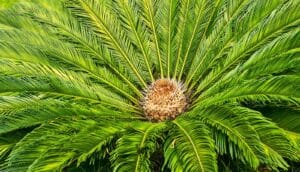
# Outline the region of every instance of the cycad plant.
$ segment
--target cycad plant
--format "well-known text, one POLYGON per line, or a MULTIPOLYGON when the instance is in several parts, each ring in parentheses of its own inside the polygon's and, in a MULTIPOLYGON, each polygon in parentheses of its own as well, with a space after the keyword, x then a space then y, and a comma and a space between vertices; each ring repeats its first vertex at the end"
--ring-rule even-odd
POLYGON ((300 140, 300 52, 300 4, 298 0, 90 0, 37 0, 33 2, 24 2, 0 13, 0 171, 10 172, 65 171, 132 171, 140 172, 151 171, 219 171, 231 169, 235 171, 254 171, 259 169, 288 170, 290 164, 297 164, 300 160, 299 144, 300 140))

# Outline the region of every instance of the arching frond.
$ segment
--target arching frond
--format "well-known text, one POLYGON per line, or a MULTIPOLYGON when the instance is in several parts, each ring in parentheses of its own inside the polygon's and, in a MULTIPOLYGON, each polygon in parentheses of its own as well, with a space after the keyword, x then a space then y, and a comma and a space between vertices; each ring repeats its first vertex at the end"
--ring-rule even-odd
POLYGON ((141 7, 142 14, 144 21, 149 28, 150 32, 151 30, 152 41, 153 39, 152 45, 153 43, 153 49, 155 53, 157 58, 157 62, 159 69, 160 73, 160 77, 163 78, 164 76, 163 64, 161 52, 160 48, 161 46, 159 40, 158 33, 157 28, 158 30, 158 24, 159 24, 158 20, 155 20, 156 10, 158 8, 157 4, 160 4, 154 1, 142 0, 139 3, 140 9, 141 7))
POLYGON ((219 104, 227 101, 232 102, 238 101, 242 102, 244 101, 255 102, 259 104, 265 104, 272 101, 277 102, 286 102, 289 104, 299 104, 299 77, 294 75, 284 75, 280 76, 275 76, 267 77, 259 79, 255 79, 247 81, 239 81, 235 82, 236 80, 232 80, 234 84, 230 83, 226 86, 226 84, 220 87, 216 87, 212 92, 209 91, 205 93, 198 97, 196 101, 199 106, 205 106, 211 104, 219 104), (218 93, 220 89, 226 90, 226 92, 218 93), (211 96, 214 95, 214 97, 211 96))
POLYGON ((70 99, 64 99, 60 98, 60 100, 49 98, 45 95, 33 96, 35 95, 23 97, 20 95, 15 96, 2 96, 0 100, 0 113, 1 125, 0 134, 6 133, 15 130, 33 126, 36 126, 45 122, 53 120, 59 117, 75 116, 80 115, 85 115, 90 117, 95 116, 99 118, 106 119, 116 119, 133 120, 142 119, 141 117, 126 113, 119 112, 115 110, 109 109, 101 105, 94 104, 90 104, 84 101, 80 102, 70 99))
POLYGON ((275 171, 294 170, 296 165, 300 160, 299 110, 300 104, 300 60, 299 47, 300 5, 299 0, 275 0, 269 1, 249 0, 68 0, 26 0, 16 4, 9 9, 0 11, 0 171, 10 172, 21 171, 159 171, 220 171, 228 169, 232 171, 260 171, 265 168, 275 171))
MULTIPOLYGON (((21 32, 17 30, 5 30, 0 33, 2 38, 3 50, 1 51, 3 57, 12 59, 14 58, 21 61, 41 63, 47 65, 60 65, 65 64, 69 70, 78 70, 86 72, 94 78, 105 84, 106 84, 133 100, 133 98, 125 92, 131 92, 118 78, 111 73, 107 68, 112 68, 113 72, 117 72, 117 76, 119 76, 123 79, 128 76, 120 75, 119 74, 117 67, 113 67, 111 55, 91 45, 100 43, 88 37, 85 32, 76 33, 72 30, 84 30, 81 28, 74 28, 76 24, 65 22, 62 20, 56 21, 52 21, 40 15, 44 14, 37 13, 35 16, 39 22, 47 23, 48 26, 54 27, 54 31, 46 26, 47 32, 54 32, 55 35, 59 30, 59 37, 63 36, 63 42, 67 39, 81 49, 84 49, 85 52, 80 51, 69 46, 60 41, 55 40, 55 38, 51 39, 43 35, 46 33, 37 34, 35 32, 21 32), (112 64, 105 68, 101 68, 95 63, 103 63, 103 61, 108 61, 112 64), (12 47, 13 46, 18 47, 16 50, 7 52, 7 48, 12 47), (93 56, 96 56, 97 61, 95 61, 93 56), (13 41, 10 37, 16 38, 13 41), (21 54, 23 58, 19 58, 21 54), (56 64, 58 60, 60 63, 56 64), (24 46, 26 45, 32 45, 30 46, 24 46)), ((130 86, 136 94, 140 95, 139 91, 134 86, 130 85, 130 86)), ((59 15, 52 14, 56 17, 59 15)), ((129 83, 128 79, 124 80, 129 83)))
POLYGON ((20 130, 17 131, 4 134, 1 134, 0 137, 0 168, 5 160, 9 154, 13 149, 18 142, 25 136, 26 132, 30 131, 30 129, 25 129, 24 131, 20 131, 20 130))
POLYGON ((206 123, 211 126, 217 129, 223 133, 227 135, 228 139, 232 142, 237 145, 238 151, 233 150, 229 152, 232 157, 241 158, 243 162, 247 162, 252 168, 257 168, 259 164, 259 158, 260 152, 263 152, 263 147, 259 140, 258 136, 254 129, 242 119, 236 116, 234 117, 231 113, 227 113, 223 112, 223 109, 217 109, 216 108, 208 110, 204 111, 192 112, 196 115, 206 123), (242 156, 237 155, 237 153, 241 152, 242 156), (244 123, 244 125, 241 124, 244 123), (210 116, 208 117, 205 116, 210 116))
POLYGON ((180 119, 179 120, 173 121, 174 127, 170 130, 169 137, 166 142, 165 151, 166 163, 172 171, 176 171, 180 170, 185 171, 217 171, 216 155, 214 151, 214 144, 209 131, 205 125, 201 122, 197 122, 187 121, 180 119))
POLYGON ((87 157, 93 149, 95 151, 103 148, 101 147, 110 141, 116 134, 122 132, 122 128, 114 122, 114 126, 109 126, 108 121, 98 121, 87 119, 73 118, 73 120, 70 118, 62 118, 58 121, 50 122, 42 125, 34 130, 19 142, 9 156, 6 162, 7 165, 1 170, 10 171, 46 171, 61 170, 70 163, 78 158, 80 158, 79 162, 87 157), (27 156, 29 154, 32 156, 27 156))
POLYGON ((173 41, 175 37, 177 29, 177 23, 179 19, 178 15, 181 3, 180 1, 176 0, 172 0, 168 1, 160 1, 156 3, 160 3, 160 8, 158 8, 158 13, 160 24, 159 26, 161 41, 160 41, 162 49, 163 57, 165 59, 166 63, 166 77, 169 78, 171 77, 171 74, 174 67, 175 59, 176 46, 175 41, 173 41))
POLYGON ((300 109, 286 108, 282 107, 270 108, 271 107, 263 109, 262 110, 263 114, 265 115, 273 121, 277 123, 281 128, 294 132, 300 133, 300 109))
POLYGON ((273 123, 264 117, 257 111, 242 107, 226 106, 214 106, 209 108, 196 110, 187 115, 195 116, 199 118, 209 125, 213 126, 217 130, 221 131, 225 134, 219 134, 215 131, 216 144, 221 154, 225 154, 229 152, 232 158, 238 158, 251 164, 253 163, 255 159, 266 164, 275 169, 279 167, 285 169, 289 166, 282 157, 288 157, 292 159, 298 160, 299 158, 298 154, 299 150, 296 145, 291 144, 291 140, 284 130, 281 129, 273 123), (249 154, 241 157, 240 154, 245 154, 245 153, 249 154), (244 157, 250 158, 252 159, 243 159, 244 157), (264 135, 266 131, 269 135, 264 135), (257 141, 251 142, 256 139, 257 141))
MULTIPOLYGON (((109 94, 105 95, 101 93, 105 93, 109 92, 104 89, 99 87, 95 90, 91 90, 92 86, 77 82, 79 80, 71 79, 66 79, 65 81, 60 79, 47 77, 45 78, 41 78, 35 79, 34 76, 30 77, 29 76, 23 77, 18 77, 20 78, 9 76, 0 76, 0 83, 6 84, 0 90, 0 92, 32 92, 38 94, 46 95, 58 98, 69 98, 85 100, 95 103, 102 104, 102 103, 108 105, 112 107, 113 104, 107 102, 111 102, 116 101, 114 102, 118 103, 113 106, 122 108, 123 104, 125 106, 124 110, 130 108, 131 105, 125 103, 121 100, 117 100, 117 97, 112 98, 114 94, 109 94), (98 91, 101 94, 95 95, 94 93, 98 91)), ((71 75, 67 76, 68 77, 71 75)))
POLYGON ((136 56, 133 52, 133 47, 129 44, 127 36, 124 33, 120 28, 120 24, 114 19, 112 15, 109 15, 109 11, 105 10, 105 2, 101 3, 94 1, 88 1, 78 0, 74 1, 75 2, 70 1, 69 8, 74 10, 78 17, 84 17, 87 21, 85 22, 92 26, 95 30, 94 32, 101 34, 101 37, 106 40, 106 44, 112 49, 116 51, 114 53, 124 59, 124 60, 130 67, 135 75, 142 85, 144 87, 148 86, 142 77, 141 74, 144 70, 140 69, 133 63, 137 61, 136 56))
POLYGON ((117 140, 116 149, 112 152, 112 156, 111 158, 113 162, 114 171, 133 171, 137 172, 142 171, 151 171, 152 165, 150 161, 150 156, 159 146, 157 142, 158 139, 162 139, 161 137, 162 133, 166 128, 167 125, 163 123, 154 124, 148 123, 143 123, 132 126, 133 127, 129 133, 123 137, 117 140))
MULTIPOLYGON (((299 24, 298 22, 299 14, 296 10, 292 10, 289 8, 297 8, 297 3, 292 1, 288 3, 283 4, 283 1, 276 1, 268 2, 256 1, 253 3, 249 4, 248 14, 258 15, 256 19, 248 19, 253 16, 251 15, 244 17, 244 14, 240 14, 239 18, 235 20, 242 20, 225 27, 228 28, 228 37, 224 35, 226 45, 219 44, 215 44, 216 46, 223 45, 218 50, 217 48, 218 53, 216 56, 214 53, 212 57, 204 57, 203 60, 208 60, 207 63, 200 63, 209 74, 204 79, 198 87, 199 90, 205 89, 206 85, 211 82, 215 82, 217 78, 226 73, 231 69, 233 65, 237 65, 241 61, 243 61, 249 57, 247 56, 260 48, 281 34, 287 32, 291 30, 299 24), (245 24, 246 27, 248 25, 247 29, 239 31, 238 29, 234 30, 230 27, 239 28, 243 28, 245 24), (288 19, 285 16, 287 13, 290 14, 288 19), (273 11, 273 15, 269 14, 273 11), (250 47, 255 44, 257 46, 250 47), (215 58, 215 60, 211 60, 211 58, 215 58), (235 40, 239 39, 239 42, 235 40), (204 83, 209 82, 206 84, 204 83)), ((206 71, 203 71, 199 74, 207 74, 206 71)), ((218 39, 216 40, 223 41, 223 39, 218 39)), ((194 73, 198 70, 192 70, 194 73)))
POLYGON ((152 82, 154 79, 152 72, 152 58, 153 60, 152 54, 150 50, 151 43, 148 32, 147 34, 146 26, 142 25, 141 22, 143 21, 136 16, 135 15, 137 12, 137 3, 135 2, 125 1, 121 1, 117 3, 115 3, 115 4, 111 10, 115 11, 116 15, 120 17, 123 22, 120 24, 128 31, 126 32, 133 44, 134 44, 141 49, 141 56, 142 54, 144 60, 152 82))
POLYGON ((201 43, 202 38, 205 37, 208 28, 212 18, 211 15, 214 15, 214 10, 219 7, 220 1, 215 2, 207 0, 202 0, 204 1, 195 1, 195 4, 193 4, 194 8, 195 8, 193 12, 196 14, 192 14, 195 18, 195 22, 191 21, 192 29, 189 29, 190 34, 188 40, 188 42, 186 48, 184 51, 182 58, 182 64, 180 67, 179 75, 177 80, 181 80, 184 70, 190 63, 194 57, 196 52, 199 47, 201 43))
POLYGON ((261 77, 267 75, 278 75, 284 72, 296 72, 300 68, 298 64, 299 58, 299 41, 300 35, 300 30, 295 30, 295 31, 284 34, 276 39, 266 46, 258 51, 250 57, 248 61, 247 61, 241 66, 239 66, 236 70, 240 72, 235 72, 234 76, 240 75, 240 77, 249 78, 261 77))

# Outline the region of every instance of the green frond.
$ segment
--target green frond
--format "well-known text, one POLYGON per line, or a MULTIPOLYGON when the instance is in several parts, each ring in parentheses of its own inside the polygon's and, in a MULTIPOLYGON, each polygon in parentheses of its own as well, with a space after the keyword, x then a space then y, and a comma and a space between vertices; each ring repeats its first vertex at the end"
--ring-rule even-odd
POLYGON ((47 100, 42 100, 37 97, 25 98, 18 97, 2 96, 0 102, 0 113, 1 125, 0 134, 6 133, 12 131, 26 127, 35 126, 44 122, 48 120, 54 119, 62 115, 62 114, 66 116, 70 115, 70 110, 65 109, 63 102, 47 100))
POLYGON ((0 113, 1 125, 0 134, 6 133, 15 130, 38 125, 55 119, 60 117, 64 117, 82 115, 103 119, 110 119, 131 120, 144 119, 140 117, 132 114, 131 114, 109 109, 103 106, 94 104, 90 104, 87 102, 79 102, 74 100, 66 99, 61 99, 59 100, 40 95, 39 96, 31 95, 33 96, 23 95, 16 95, 12 96, 2 96, 0 100, 0 113))
POLYGON ((113 138, 118 135, 115 134, 122 132, 122 127, 114 122, 114 126, 110 126, 109 121, 97 121, 89 119, 83 119, 78 117, 76 118, 62 118, 53 122, 46 123, 35 129, 24 137, 21 141, 17 143, 16 147, 10 154, 3 168, 6 171, 52 171, 61 170, 69 164, 78 159, 78 163, 82 162, 92 153, 100 149, 113 138), (30 154, 30 156, 26 155, 30 154))
POLYGON ((297 144, 298 145, 298 149, 300 149, 300 136, 299 132, 286 131, 286 133, 288 136, 293 142, 293 144, 297 144))
POLYGON ((300 133, 300 118, 299 113, 300 115, 300 109, 296 109, 283 107, 275 107, 270 108, 270 107, 261 110, 264 115, 271 119, 276 123, 282 128, 289 131, 300 133))
POLYGON ((130 45, 127 37, 123 30, 120 29, 121 27, 119 22, 110 15, 110 12, 105 9, 105 2, 101 3, 91 0, 87 1, 79 0, 69 0, 68 7, 76 13, 78 17, 83 17, 88 25, 93 25, 91 26, 96 34, 101 34, 101 38, 106 40, 104 43, 112 49, 115 50, 114 54, 120 56, 120 58, 124 59, 124 62, 128 64, 133 72, 136 76, 138 80, 142 87, 148 86, 141 75, 145 71, 138 66, 133 63, 137 61, 136 56, 133 52, 133 47, 130 45))
POLYGON ((216 156, 214 148, 214 143, 212 139, 211 135, 206 125, 199 121, 194 122, 187 120, 180 119, 172 121, 173 127, 169 132, 168 137, 164 146, 165 150, 166 165, 173 171, 217 171, 217 167, 216 156))
POLYGON ((143 58, 152 82, 155 80, 152 73, 153 57, 151 50, 150 52, 150 47, 152 43, 150 42, 149 33, 147 33, 146 26, 142 25, 142 21, 136 16, 137 10, 137 6, 136 2, 125 1, 123 0, 117 3, 113 2, 114 8, 110 9, 116 13, 116 14, 122 21, 121 25, 128 31, 126 33, 131 41, 135 46, 139 47, 141 51, 141 55, 143 58))
POLYGON ((300 104, 300 34, 300 0, 274 0, 270 1, 250 0, 54 0, 28 0, 17 3, 10 8, 0 11, 0 171, 10 172, 49 171, 216 171, 261 171, 263 167, 275 171, 293 171, 300 160, 299 110, 300 104), (182 96, 175 93, 166 99, 160 88, 168 89, 165 80, 177 83, 176 89, 182 96), (153 112, 144 107, 153 107, 163 109, 153 112))
MULTIPOLYGON (((21 27, 32 30, 32 27, 40 24, 34 31, 33 36, 37 31, 37 33, 41 32, 47 35, 48 39, 50 33, 56 40, 58 39, 64 41, 64 44, 56 47, 57 43, 53 43, 52 45, 55 45, 57 52, 62 53, 66 49, 70 50, 70 47, 66 47, 66 43, 71 44, 72 48, 75 47, 75 53, 74 50, 69 54, 72 56, 65 59, 60 56, 61 60, 71 62, 72 66, 75 63, 78 68, 79 66, 81 71, 83 67, 87 71, 91 72, 93 76, 99 75, 98 68, 99 70, 99 65, 95 65, 94 63, 101 64, 105 63, 108 67, 110 69, 125 81, 133 90, 136 94, 140 95, 139 90, 133 85, 130 77, 120 67, 117 60, 113 58, 111 58, 111 54, 102 46, 96 46, 102 44, 101 40, 97 37, 92 36, 90 29, 77 21, 75 17, 71 15, 68 11, 57 11, 54 9, 59 9, 62 5, 59 3, 50 1, 48 5, 47 9, 41 8, 41 6, 33 5, 19 9, 14 13, 20 13, 19 11, 33 10, 34 13, 27 14, 26 12, 27 17, 33 18, 34 24, 31 19, 28 21, 28 18, 22 18, 18 20, 20 21, 32 22, 21 27), (56 6, 49 9, 49 6, 56 6), (74 57, 75 54, 78 57, 74 57)), ((116 83, 110 83, 108 78, 104 78, 105 80, 104 84, 108 84, 113 87, 116 83)), ((46 38, 45 40, 47 45, 51 44, 46 38)), ((32 41, 31 35, 27 38, 32 41)), ((7 18, 9 14, 3 17, 7 18)), ((101 82, 104 79, 100 78, 101 82)), ((116 85, 120 85, 120 81, 119 83, 116 85)), ((23 13, 20 14, 24 15, 23 13)))
POLYGON ((196 115, 199 119, 205 121, 203 122, 212 127, 225 134, 229 140, 237 146, 228 147, 230 151, 225 151, 224 153, 228 152, 232 158, 239 158, 244 162, 249 164, 253 168, 257 168, 259 164, 259 160, 260 160, 258 156, 263 152, 263 147, 259 140, 258 136, 254 129, 250 126, 248 122, 246 122, 241 118, 237 116, 233 116, 231 112, 229 113, 224 112, 224 108, 217 108, 213 107, 215 108, 207 109, 204 111, 198 110, 200 111, 191 112, 192 115, 196 115), (233 149, 234 147, 238 149, 238 150, 233 149))
MULTIPOLYGON (((210 47, 203 49, 204 53, 204 57, 198 59, 205 60, 198 63, 193 63, 196 65, 201 65, 203 69, 198 76, 209 73, 198 86, 198 90, 203 89, 212 82, 214 82, 229 71, 234 66, 246 60, 250 54, 254 52, 281 34, 290 31, 298 25, 299 12, 290 8, 297 8, 297 3, 291 1, 287 3, 283 3, 283 1, 257 1, 250 3, 245 1, 240 5, 247 5, 240 13, 247 11, 247 13, 237 15, 232 17, 241 17, 235 19, 229 20, 227 25, 222 25, 220 33, 224 33, 226 35, 220 34, 216 34, 223 37, 221 40, 219 37, 212 39, 214 44, 209 44, 210 47), (212 52, 207 51, 215 46, 221 46, 212 52), (249 26, 241 31, 237 28, 243 28, 245 24, 249 26), (286 14, 290 14, 288 18, 285 17, 286 14), (254 19, 253 15, 257 15, 254 19), (211 54, 216 52, 219 54, 211 54)), ((199 71, 192 68, 192 77, 196 78, 195 73, 199 71)), ((191 78, 187 80, 190 83, 191 78)), ((190 86, 194 88, 194 85, 190 86)))
POLYGON ((16 4, 17 0, 8 1, 2 0, 0 0, 0 5, 1 3, 0 8, 0 10, 8 8, 14 5, 15 2, 16 4))
POLYGON ((111 159, 113 164, 114 171, 133 171, 137 172, 142 171, 152 171, 151 169, 153 168, 150 159, 151 154, 154 153, 159 146, 157 142, 158 139, 162 139, 161 137, 163 131, 166 130, 167 125, 164 123, 150 124, 152 123, 138 123, 131 126, 133 128, 129 128, 128 133, 119 139, 117 141, 116 149, 112 153, 111 159))
POLYGON ((206 92, 197 98, 195 106, 205 106, 213 104, 220 104, 226 102, 248 102, 257 103, 257 105, 271 103, 273 102, 278 104, 283 103, 289 105, 295 105, 299 104, 299 98, 300 88, 299 77, 294 75, 284 75, 280 76, 276 76, 264 77, 259 79, 255 79, 243 81, 239 81, 233 79, 227 83, 225 81, 221 87, 217 86, 211 90, 206 92), (226 90, 220 93, 220 89, 226 90), (214 95, 214 97, 211 96, 214 95))
POLYGON ((13 149, 18 142, 24 137, 27 132, 30 132, 30 129, 25 129, 22 131, 23 130, 19 130, 12 132, 4 134, 0 134, 0 169, 5 160, 9 154, 13 149))
POLYGON ((294 73, 298 75, 297 72, 299 70, 299 66, 296 64, 299 59, 299 42, 295 41, 299 39, 299 28, 292 31, 281 35, 261 49, 253 54, 244 64, 239 65, 233 70, 226 75, 222 80, 225 80, 231 77, 236 77, 246 79, 258 78, 270 75, 290 74, 294 73))
POLYGON ((173 74, 173 78, 176 78, 179 71, 179 67, 182 62, 181 57, 183 49, 184 43, 182 42, 186 39, 185 37, 187 28, 189 9, 191 5, 191 0, 186 0, 188 1, 182 1, 180 4, 179 12, 178 17, 177 29, 176 30, 177 32, 175 36, 176 45, 177 51, 176 49, 177 56, 175 53, 175 59, 173 63, 175 63, 173 74))
POLYGON ((180 5, 181 2, 177 0, 172 0, 168 1, 161 1, 156 3, 161 3, 160 8, 158 8, 159 19, 160 23, 159 27, 160 33, 162 52, 164 58, 165 56, 166 66, 166 70, 165 68, 166 73, 166 77, 169 78, 171 77, 171 74, 174 67, 174 60, 176 45, 174 41, 173 40, 176 34, 176 31, 178 19, 178 12, 180 5))
MULTIPOLYGON (((60 17, 61 13, 56 14, 55 12, 53 15, 55 18, 59 18, 61 20, 57 20, 51 21, 47 16, 49 15, 47 11, 42 13, 42 15, 38 13, 35 17, 42 23, 48 24, 44 27, 48 30, 50 26, 54 28, 54 33, 59 36, 65 41, 71 42, 77 47, 86 52, 93 57, 88 58, 94 58, 93 56, 96 56, 96 63, 103 63, 106 65, 126 82, 127 82, 134 91, 139 94, 137 88, 133 85, 131 80, 128 74, 120 69, 119 61, 111 57, 111 53, 102 46, 97 46, 103 44, 101 39, 91 36, 90 31, 87 27, 82 24, 77 22, 74 17, 67 13, 67 17, 60 17)), ((100 67, 97 66, 96 69, 100 67)), ((110 84, 113 85, 115 84, 110 84)))
MULTIPOLYGON (((65 73, 58 73, 54 76, 59 76, 60 78, 52 76, 52 78, 50 74, 46 77, 39 77, 27 75, 18 77, 14 76, 0 76, 0 83, 4 85, 0 90, 1 93, 6 92, 17 92, 22 93, 29 92, 42 95, 45 95, 49 97, 62 98, 70 98, 89 101, 90 102, 101 104, 105 104, 112 107, 119 108, 125 110, 132 110, 136 108, 132 106, 127 102, 112 93, 105 89, 95 85, 91 85, 91 83, 84 83, 84 81, 80 81, 79 78, 85 78, 76 74, 76 75, 80 77, 77 78, 73 75, 69 75, 65 73), (132 107, 133 109, 129 108, 132 107)), ((59 72, 58 70, 54 72, 59 72)))
POLYGON ((194 7, 193 13, 192 15, 195 21, 196 22, 190 21, 189 22, 190 27, 191 27, 189 36, 188 37, 188 42, 186 48, 184 49, 184 53, 182 57, 182 63, 180 67, 179 75, 178 76, 178 80, 181 80, 183 73, 190 64, 190 63, 193 59, 195 55, 195 53, 198 49, 201 43, 202 38, 205 37, 207 30, 211 21, 211 15, 214 15, 214 10, 219 7, 220 1, 214 2, 215 1, 206 0, 200 1, 195 1, 193 5, 194 7))
POLYGON ((158 68, 160 72, 160 77, 163 78, 164 78, 164 72, 163 67, 164 69, 165 65, 163 65, 163 61, 160 47, 161 47, 158 33, 159 26, 158 28, 159 20, 156 20, 156 9, 160 8, 158 7, 160 6, 155 6, 160 3, 150 0, 141 0, 138 4, 140 7, 142 12, 144 23, 148 26, 151 33, 153 47, 152 48, 155 53, 156 53, 158 68))
POLYGON ((232 66, 248 58, 247 54, 251 53, 259 48, 263 45, 265 45, 270 41, 274 39, 281 34, 285 33, 291 30, 299 25, 300 19, 299 21, 300 13, 295 9, 299 8, 299 3, 294 2, 290 2, 286 4, 285 3, 282 7, 278 7, 278 12, 273 15, 268 16, 265 20, 261 21, 258 25, 251 30, 240 38, 228 53, 227 57, 221 62, 219 62, 218 66, 207 76, 197 88, 197 93, 204 89, 208 85, 220 78, 220 76, 225 74, 232 66))
MULTIPOLYGON (((202 43, 200 48, 195 52, 197 57, 202 57, 200 58, 193 58, 191 65, 190 70, 188 70, 186 85, 190 85, 191 81, 194 79, 198 79, 204 75, 210 68, 215 59, 217 60, 215 52, 220 51, 226 50, 230 47, 232 43, 232 39, 231 39, 234 35, 231 30, 231 26, 240 14, 242 14, 249 5, 254 5, 247 0, 239 0, 235 1, 223 1, 221 4, 220 10, 216 19, 215 24, 213 29, 209 35, 203 35, 201 41, 202 43)), ((190 86, 194 88, 195 83, 190 86)))
MULTIPOLYGON (((256 56, 253 56, 253 61, 248 63, 248 62, 236 69, 240 71, 241 72, 236 72, 235 76, 239 73, 240 77, 249 78, 256 78, 268 75, 294 74, 299 76, 299 68, 300 70, 299 61, 299 53, 300 49, 297 47, 290 47, 289 49, 280 51, 283 53, 278 53, 278 51, 273 52, 272 54, 268 54, 271 52, 269 48, 264 49, 259 53, 255 54, 259 59, 260 57, 259 62, 255 60, 256 56), (272 57, 270 58, 263 58, 263 59, 261 57, 272 57)), ((282 47, 283 47, 283 44, 288 45, 288 43, 284 42, 277 48, 282 47)), ((297 43, 296 39, 292 41, 297 43)), ((272 50, 277 47, 275 47, 272 46, 272 50)), ((292 36, 296 38, 298 37, 294 35, 293 35, 292 36)))
POLYGON ((285 158, 298 161, 299 157, 298 154, 299 150, 296 145, 291 144, 291 140, 285 131, 264 117, 257 111, 242 107, 234 106, 230 106, 215 106, 197 110, 187 115, 195 116, 192 118, 199 118, 209 125, 215 128, 214 135, 216 141, 216 145, 221 154, 230 154, 232 158, 237 158, 252 164, 252 168, 257 168, 258 164, 253 164, 255 161, 267 164, 274 169, 280 168, 287 169, 288 165, 283 158, 285 158), (217 131, 222 131, 222 135, 217 131), (241 156, 241 154, 246 154, 248 155, 241 156))
MULTIPOLYGON (((7 31, 3 30, 1 34, 2 38, 3 48, 8 47, 1 52, 3 57, 15 58, 22 61, 42 63, 46 65, 59 65, 66 64, 66 67, 70 70, 80 70, 89 73, 92 77, 113 88, 132 100, 135 98, 125 92, 132 92, 109 70, 110 68, 119 75, 119 67, 113 67, 111 55, 107 53, 103 50, 92 46, 100 43, 94 40, 96 39, 89 38, 84 31, 82 34, 83 28, 76 28, 76 24, 67 22, 63 23, 64 19, 58 20, 61 22, 55 21, 51 21, 47 18, 40 16, 45 13, 40 14, 36 14, 36 16, 40 22, 49 23, 48 26, 54 27, 54 31, 48 29, 51 27, 46 27, 45 32, 54 32, 55 35, 59 31, 59 37, 63 37, 63 41, 70 41, 75 44, 76 43, 77 48, 75 49, 67 45, 60 41, 56 40, 54 36, 49 40, 49 36, 45 37, 44 33, 39 34, 31 32, 21 32, 15 29, 7 31), (9 55, 6 50, 6 49, 12 46, 17 46, 16 43, 20 43, 17 52, 9 51, 9 55), (105 68, 99 68, 99 63, 103 63, 103 61, 108 61, 112 64, 105 68), (81 30, 81 32, 77 34, 74 30, 81 30), (78 48, 86 50, 83 53, 82 50, 78 50, 78 48), (91 54, 97 57, 96 60, 91 54), (60 64, 57 64, 57 60, 59 60, 60 64), (16 38, 12 41, 11 37, 16 38), (29 44, 33 46, 24 46, 29 44), (20 59, 20 54, 22 54, 22 58, 20 59), (32 58, 33 56, 37 58, 32 58), (35 41, 39 40, 39 42, 35 41)), ((131 84, 130 86, 136 94, 140 95, 140 92, 132 85, 125 74, 119 76, 127 82, 131 84)), ((52 14, 56 17, 59 15, 52 14)))
MULTIPOLYGON (((284 130, 280 128, 272 121, 264 117, 260 112, 256 111, 247 108, 239 107, 241 108, 236 108, 233 110, 238 109, 238 111, 233 113, 243 113, 247 114, 247 118, 251 126, 254 127, 257 132, 259 136, 261 141, 265 144, 265 147, 270 147, 267 149, 273 149, 270 152, 266 151, 270 157, 271 155, 275 155, 274 151, 275 152, 276 152, 284 158, 297 161, 300 157, 299 156, 300 151, 295 144, 292 144, 290 139, 284 130), (267 133, 269 134, 264 134, 267 133)), ((275 162, 274 165, 280 164, 279 162, 275 162)))

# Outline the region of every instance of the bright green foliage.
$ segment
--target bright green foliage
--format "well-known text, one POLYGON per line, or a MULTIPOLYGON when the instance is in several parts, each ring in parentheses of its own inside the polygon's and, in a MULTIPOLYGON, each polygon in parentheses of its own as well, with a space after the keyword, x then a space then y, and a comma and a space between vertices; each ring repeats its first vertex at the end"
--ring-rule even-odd
POLYGON ((174 125, 174 129, 169 133, 169 138, 166 140, 165 147, 166 164, 169 166, 172 171, 217 171, 216 155, 214 151, 214 144, 208 129, 202 122, 194 122, 183 120, 179 120, 173 121, 174 125))
POLYGON ((0 0, 0 10, 3 9, 5 9, 11 7, 13 4, 17 2, 17 0, 0 0))
POLYGON ((134 171, 138 172, 151 171, 215 171, 233 168, 240 171, 255 170, 264 166, 276 171, 289 169, 290 164, 300 163, 300 0, 118 0, 55 0, 37 1, 25 1, 9 9, 0 11, 0 171, 11 172, 66 171, 134 171), (187 89, 189 104, 188 110, 174 120, 155 123, 144 117, 140 102, 147 85, 160 78, 173 78, 181 82, 187 89), (238 169, 232 164, 239 164, 238 169))

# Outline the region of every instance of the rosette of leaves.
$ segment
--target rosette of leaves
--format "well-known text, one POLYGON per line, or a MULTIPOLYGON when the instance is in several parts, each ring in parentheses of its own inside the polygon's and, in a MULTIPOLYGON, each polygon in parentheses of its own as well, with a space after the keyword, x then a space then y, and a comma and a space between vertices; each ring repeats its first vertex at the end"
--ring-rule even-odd
POLYGON ((299 160, 300 96, 299 57, 300 33, 300 0, 274 0, 270 1, 252 0, 58 0, 24 2, 0 13, 0 171, 12 172, 37 171, 214 171, 238 168, 241 171, 262 169, 281 170, 288 170, 290 163, 294 166, 299 160), (175 85, 173 91, 180 94, 175 110, 167 111, 177 100, 172 98, 172 89, 164 89, 154 88, 156 81, 172 81, 175 85), (146 106, 145 97, 150 100, 153 106, 146 106), (153 91, 158 96, 157 101, 151 97, 153 91), (153 120, 154 112, 157 119, 163 113, 166 117, 153 120), (168 94, 156 90, 171 90, 168 94), (144 107, 150 107, 146 115, 144 107))

